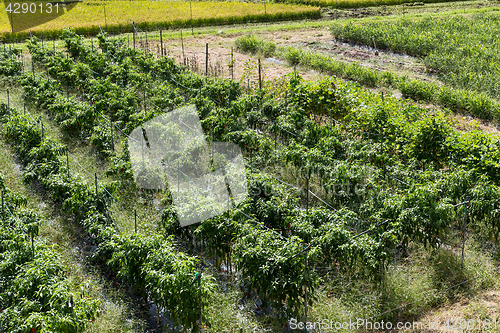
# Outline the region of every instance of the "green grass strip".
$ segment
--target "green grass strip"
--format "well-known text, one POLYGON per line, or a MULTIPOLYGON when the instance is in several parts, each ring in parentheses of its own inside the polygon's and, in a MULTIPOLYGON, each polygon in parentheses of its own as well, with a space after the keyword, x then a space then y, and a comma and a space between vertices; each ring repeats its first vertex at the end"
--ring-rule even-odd
POLYGON ((431 82, 427 82, 396 74, 390 71, 383 71, 372 69, 358 64, 335 60, 326 55, 293 47, 277 47, 271 42, 266 42, 250 34, 237 39, 236 44, 239 49, 245 52, 270 56, 269 50, 276 49, 273 53, 276 57, 284 59, 292 66, 302 66, 314 69, 325 74, 332 75, 345 79, 355 81, 368 87, 387 87, 399 90, 404 97, 411 98, 417 101, 430 102, 442 107, 446 107, 455 112, 469 114, 485 120, 492 120, 500 124, 500 103, 483 93, 453 88, 449 86, 431 82))

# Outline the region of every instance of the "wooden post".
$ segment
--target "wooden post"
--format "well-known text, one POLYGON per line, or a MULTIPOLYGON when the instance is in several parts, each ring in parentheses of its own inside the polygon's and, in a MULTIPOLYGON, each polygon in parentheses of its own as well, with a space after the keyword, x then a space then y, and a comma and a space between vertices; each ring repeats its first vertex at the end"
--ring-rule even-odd
POLYGON ((95 183, 96 197, 98 194, 98 182, 97 175, 95 172, 95 183))
POLYGON ((231 49, 231 77, 233 81, 234 79, 234 57, 233 46, 231 49))
POLYGON ((182 50, 183 62, 184 66, 186 64, 185 57, 184 48, 183 39, 182 30, 180 31, 181 39, 181 46, 182 50))
MULTIPOLYGON (((465 238, 466 232, 467 214, 467 209, 468 203, 466 203, 464 209, 464 215, 462 227, 462 240, 461 259, 461 266, 463 269, 464 265, 464 256, 465 238)), ((468 202, 468 199, 467 200, 468 202)))
POLYGON ((66 160, 67 164, 68 176, 70 173, 69 160, 68 147, 66 147, 66 160))
POLYGON ((208 62, 209 58, 208 51, 208 43, 206 43, 206 67, 205 65, 206 69, 205 67, 206 76, 208 76, 208 62))
POLYGON ((200 327, 200 331, 201 333, 203 328, 202 323, 202 301, 201 294, 202 296, 201 283, 201 272, 199 272, 198 286, 200 291, 199 302, 199 315, 200 327))
POLYGON ((33 232, 34 231, 30 232, 31 241, 32 249, 32 254, 33 258, 35 257, 34 242, 33 232))
POLYGON ((261 62, 259 57, 258 62, 258 68, 259 84, 259 90, 263 89, 262 88, 261 70, 261 62))
MULTIPOLYGON (((307 322, 308 311, 307 300, 308 296, 307 291, 307 282, 305 285, 304 306, 305 314, 305 318, 304 322, 307 322)), ((306 249, 304 258, 305 260, 305 267, 306 279, 308 275, 308 266, 307 255, 307 251, 306 249)))
POLYGON ((161 56, 162 58, 164 54, 163 47, 162 31, 163 30, 160 30, 160 38, 161 52, 161 56))
POLYGON ((372 39, 375 51, 375 55, 378 56, 379 54, 378 50, 377 49, 375 41, 374 36, 372 36, 372 39))
POLYGON ((137 211, 135 208, 134 213, 134 219, 135 233, 137 233, 137 211))
POLYGON ((308 177, 306 179, 306 211, 308 211, 309 207, 309 181, 310 175, 308 175, 308 177))
POLYGON ((133 47, 135 51, 136 48, 136 35, 135 26, 133 23, 133 47))
POLYGON ((276 151, 277 145, 277 131, 275 128, 274 143, 274 148, 276 151))
POLYGON ((4 190, 1 191, 2 208, 2 219, 4 223, 5 221, 5 211, 4 196, 4 190))
POLYGON ((113 122, 111 118, 110 122, 111 130, 111 140, 112 150, 115 151, 114 141, 114 137, 113 122))

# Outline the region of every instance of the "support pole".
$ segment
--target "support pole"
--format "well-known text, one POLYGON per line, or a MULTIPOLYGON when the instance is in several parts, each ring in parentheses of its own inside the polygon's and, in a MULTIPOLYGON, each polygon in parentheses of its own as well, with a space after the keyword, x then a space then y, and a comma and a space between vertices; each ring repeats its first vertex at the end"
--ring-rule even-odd
POLYGON ((135 233, 137 233, 137 211, 135 208, 134 213, 134 221, 135 233))
POLYGON ((183 62, 184 66, 186 63, 185 54, 184 50, 183 37, 182 30, 180 31, 181 39, 181 46, 182 50, 183 62))
POLYGON ((306 211, 308 211, 309 207, 309 180, 310 176, 306 178, 306 211))
POLYGON ((208 43, 206 43, 206 67, 205 65, 206 69, 205 67, 206 76, 208 76, 208 62, 209 58, 208 49, 208 43))
POLYGON ((95 183, 96 197, 98 194, 98 182, 97 175, 95 172, 95 183))
POLYGON ((201 271, 199 274, 198 285, 200 293, 199 300, 199 315, 200 327, 200 331, 201 333, 203 328, 202 323, 202 301, 201 294, 202 296, 201 285, 201 271))
POLYGON ((160 32, 160 39, 161 53, 161 57, 163 57, 164 53, 163 46, 162 31, 161 29, 160 32))
MULTIPOLYGON (((467 209, 468 203, 466 203, 464 209, 464 215, 462 227, 462 240, 461 259, 461 266, 463 269, 464 265, 464 256, 465 240, 466 232, 467 214, 467 209)), ((466 200, 469 201, 469 199, 466 200)))
MULTIPOLYGON (((307 322, 308 312, 307 298, 308 298, 307 288, 307 284, 306 282, 305 287, 304 302, 305 318, 304 322, 307 322)), ((308 275, 308 267, 307 254, 307 250, 306 250, 304 255, 305 263, 305 268, 306 278, 308 275)))
POLYGON ((133 23, 133 47, 135 51, 136 48, 136 36, 135 27, 133 23))
POLYGON ((5 222, 5 211, 4 196, 4 192, 2 189, 1 193, 2 207, 2 221, 5 222))
POLYGON ((111 142, 112 150, 115 151, 114 141, 114 137, 113 122, 114 121, 110 120, 111 132, 111 142))
POLYGON ((263 89, 262 88, 261 70, 261 62, 259 57, 258 62, 258 69, 259 85, 259 90, 263 89))
POLYGON ((7 96, 8 104, 7 102, 9 109, 10 107, 10 92, 8 88, 7 90, 7 96))
POLYGON ((231 77, 233 81, 234 79, 234 55, 233 48, 231 48, 231 77))

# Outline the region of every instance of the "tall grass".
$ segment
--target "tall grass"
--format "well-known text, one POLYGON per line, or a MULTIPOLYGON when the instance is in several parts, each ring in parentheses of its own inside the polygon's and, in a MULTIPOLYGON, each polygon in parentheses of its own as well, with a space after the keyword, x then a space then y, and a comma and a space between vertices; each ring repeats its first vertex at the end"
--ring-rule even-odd
MULTIPOLYGON (((463 269, 459 249, 451 249, 443 247, 430 250, 415 244, 410 247, 409 256, 404 259, 395 260, 387 269, 383 284, 372 284, 350 277, 334 272, 318 294, 318 298, 310 312, 310 320, 314 322, 320 322, 325 318, 334 322, 347 322, 370 318, 372 322, 383 320, 393 322, 418 320, 422 315, 447 303, 474 296, 479 293, 498 287, 497 270, 491 255, 478 249, 478 243, 473 239, 466 247, 466 255, 463 269)), ((346 332, 351 330, 342 330, 346 332)))
MULTIPOLYGON (((372 46, 372 37, 380 48, 421 57, 427 67, 438 72, 440 80, 456 88, 484 93, 493 98, 500 99, 500 41, 498 37, 500 33, 500 13, 482 13, 469 16, 458 15, 450 17, 437 17, 430 15, 418 18, 399 18, 383 22, 365 22, 361 26, 352 21, 345 23, 333 23, 331 30, 333 35, 338 39, 372 46)), ((476 103, 484 104, 484 98, 480 98, 476 103)))
MULTIPOLYGON (((292 66, 298 65, 311 68, 327 74, 354 81, 369 87, 387 87, 394 88, 400 91, 404 97, 413 99, 418 101, 429 102, 448 108, 458 113, 464 113, 473 115, 482 119, 500 122, 500 102, 484 93, 463 89, 458 89, 448 85, 441 85, 437 83, 418 80, 396 74, 392 72, 373 69, 354 63, 335 60, 328 55, 293 47, 277 47, 273 55, 286 60, 292 66)), ((250 37, 244 36, 237 39, 237 44, 245 44, 244 40, 250 37)), ((265 52, 257 47, 254 53, 265 52)), ((260 42, 252 40, 252 43, 258 46, 260 42)), ((266 42, 266 49, 272 48, 268 44, 272 42, 266 42)), ((258 37, 251 37, 253 39, 258 37)))
MULTIPOLYGON (((79 34, 92 35, 99 33, 99 25, 108 32, 118 33, 133 32, 131 21, 135 22, 136 26, 144 30, 167 28, 231 24, 251 22, 275 21, 308 18, 321 18, 319 7, 302 6, 287 4, 261 4, 237 2, 192 2, 192 20, 191 18, 190 3, 182 1, 89 1, 78 5, 68 13, 54 20, 33 28, 31 31, 38 36, 58 37, 62 28, 71 27, 79 34)), ((11 34, 7 15, 2 15, 0 19, 0 40, 7 41, 15 41, 27 38, 31 32, 27 31, 11 34)))

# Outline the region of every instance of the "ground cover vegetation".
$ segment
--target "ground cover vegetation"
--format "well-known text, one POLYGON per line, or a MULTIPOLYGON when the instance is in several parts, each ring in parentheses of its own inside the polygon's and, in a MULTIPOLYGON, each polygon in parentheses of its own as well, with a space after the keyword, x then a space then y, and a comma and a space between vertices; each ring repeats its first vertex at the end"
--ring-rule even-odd
MULTIPOLYGON (((85 284, 77 285, 67 278, 69 268, 61 263, 59 255, 50 245, 37 240, 39 228, 42 222, 41 217, 34 211, 26 208, 27 199, 6 187, 3 177, 0 177, 0 185, 2 193, 2 222, 0 228, 1 241, 0 252, 1 260, 0 311, 0 326, 4 332, 42 332, 55 331, 59 332, 82 331, 88 323, 93 321, 99 314, 100 302, 89 294, 85 284)), ((2 107, 2 112, 6 110, 2 107)))
MULTIPOLYGON (((24 90, 26 101, 45 111, 70 138, 90 143, 101 157, 109 162, 108 172, 116 180, 102 187, 89 185, 67 167, 64 156, 66 147, 43 134, 43 127, 21 111, 2 105, 2 136, 16 147, 26 182, 40 181, 43 189, 66 216, 84 229, 93 246, 91 261, 114 272, 137 294, 152 300, 167 311, 170 317, 185 329, 196 327, 198 299, 209 300, 215 289, 214 279, 203 273, 202 289, 194 283, 201 268, 200 257, 202 253, 222 258, 248 294, 259 295, 261 302, 257 311, 284 327, 290 318, 299 318, 304 312, 304 303, 321 302, 319 290, 333 271, 359 281, 373 283, 386 294, 371 309, 387 319, 419 313, 419 304, 404 313, 389 311, 394 305, 403 302, 406 295, 396 277, 388 281, 387 270, 413 247, 421 247, 425 253, 439 252, 452 271, 425 282, 439 297, 420 303, 421 308, 438 305, 454 296, 449 291, 486 288, 494 285, 495 268, 475 269, 470 259, 462 268, 455 253, 443 247, 460 233, 464 201, 468 206, 467 230, 488 244, 496 244, 500 230, 498 219, 500 198, 499 177, 500 143, 497 136, 476 129, 468 132, 456 131, 447 112, 423 109, 401 100, 364 90, 359 85, 334 78, 327 78, 317 82, 305 82, 295 74, 254 91, 242 89, 237 82, 201 76, 187 71, 168 58, 128 48, 124 39, 114 39, 100 33, 98 51, 73 31, 65 30, 62 36, 67 54, 44 47, 35 36, 27 44, 33 60, 45 75, 35 71, 18 74, 16 78, 24 90), (132 177, 127 149, 115 149, 117 145, 127 146, 127 134, 144 122, 176 107, 195 104, 209 141, 233 142, 242 147, 246 160, 250 194, 246 201, 223 215, 183 228, 179 227, 168 189, 163 195, 161 221, 147 234, 122 234, 108 211, 109 204, 115 194, 139 191, 132 177)), ((204 318, 211 318, 206 329, 221 332, 217 317, 207 311, 211 304, 203 304, 204 318)))
POLYGON ((339 39, 369 45, 374 37, 376 45, 380 48, 421 57, 428 69, 438 74, 440 80, 454 87, 462 89, 483 92, 496 99, 500 98, 498 59, 498 51, 500 47, 496 38, 500 28, 500 16, 497 12, 476 14, 471 16, 459 15, 448 17, 436 17, 429 15, 417 18, 399 18, 386 22, 372 23, 357 25, 352 23, 332 25, 332 34, 339 39))
MULTIPOLYGON (((480 87, 476 85, 457 84, 446 77, 450 76, 473 77, 482 78, 482 84, 489 84, 484 77, 490 76, 494 82, 498 78, 490 72, 486 74, 471 70, 467 74, 463 74, 464 70, 458 66, 454 67, 455 74, 441 70, 437 71, 442 74, 445 85, 439 83, 421 80, 387 71, 382 71, 366 67, 358 63, 335 60, 327 55, 312 51, 305 50, 297 47, 277 47, 273 42, 265 41, 255 35, 247 35, 238 38, 235 43, 236 47, 242 51, 265 56, 275 56, 285 60, 292 66, 301 66, 318 70, 322 72, 357 82, 368 87, 386 87, 398 89, 404 97, 424 102, 431 102, 459 113, 469 114, 485 120, 492 120, 497 123, 500 121, 500 104, 497 97, 487 93, 480 87)), ((443 41, 434 41, 435 45, 448 45, 443 41)), ((496 89, 496 84, 490 88, 496 89)), ((442 53, 440 57, 447 57, 442 53)), ((496 66, 493 61, 491 66, 496 66)), ((480 79, 474 79, 477 83, 480 79)), ((490 37, 495 36, 491 33, 490 37)))

